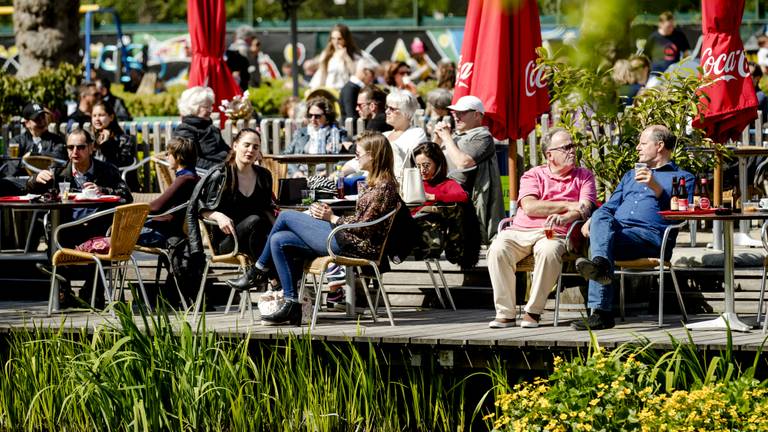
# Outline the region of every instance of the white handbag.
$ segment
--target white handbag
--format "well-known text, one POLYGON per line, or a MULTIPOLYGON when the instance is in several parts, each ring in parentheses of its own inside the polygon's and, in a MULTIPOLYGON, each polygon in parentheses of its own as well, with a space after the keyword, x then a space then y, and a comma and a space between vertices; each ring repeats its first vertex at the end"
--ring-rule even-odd
POLYGON ((403 201, 407 204, 420 204, 426 201, 425 193, 421 176, 418 168, 406 168, 403 170, 402 189, 402 194, 403 201))

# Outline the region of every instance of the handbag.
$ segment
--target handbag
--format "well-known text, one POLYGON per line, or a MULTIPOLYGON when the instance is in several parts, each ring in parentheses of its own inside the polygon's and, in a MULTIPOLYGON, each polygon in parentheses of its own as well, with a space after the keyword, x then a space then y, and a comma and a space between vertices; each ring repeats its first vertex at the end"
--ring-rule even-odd
MULTIPOLYGON (((264 293, 259 296, 258 304, 257 306, 262 317, 264 316, 273 314, 279 310, 285 302, 283 291, 279 290, 274 291, 270 288, 264 293)), ((302 324, 308 324, 312 315, 312 302, 309 298, 305 297, 301 300, 302 312, 302 324)))
POLYGON ((420 204, 426 201, 425 193, 423 183, 420 172, 417 168, 404 168, 403 175, 402 198, 406 204, 420 204))

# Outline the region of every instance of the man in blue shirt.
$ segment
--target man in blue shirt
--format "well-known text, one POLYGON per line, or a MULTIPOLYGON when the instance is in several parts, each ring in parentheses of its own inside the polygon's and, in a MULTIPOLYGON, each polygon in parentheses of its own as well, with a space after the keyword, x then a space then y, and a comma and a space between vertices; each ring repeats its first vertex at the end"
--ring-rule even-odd
MULTIPOLYGON (((576 267, 580 274, 589 280, 588 303, 591 313, 588 319, 572 322, 571 327, 577 330, 613 328, 614 324, 612 309, 613 291, 612 286, 614 261, 634 259, 659 255, 664 231, 669 223, 659 215, 659 211, 669 210, 671 197, 673 177, 685 178, 690 202, 692 200, 694 176, 678 168, 671 160, 676 138, 666 126, 653 124, 644 130, 636 147, 638 154, 638 162, 647 164, 646 168, 633 169, 626 173, 610 198, 604 205, 594 212, 590 220, 585 223, 582 232, 590 238, 591 259, 581 258, 577 260, 576 267)), ((671 246, 666 254, 671 256, 671 246)), ((674 246, 674 239, 668 243, 674 246)))

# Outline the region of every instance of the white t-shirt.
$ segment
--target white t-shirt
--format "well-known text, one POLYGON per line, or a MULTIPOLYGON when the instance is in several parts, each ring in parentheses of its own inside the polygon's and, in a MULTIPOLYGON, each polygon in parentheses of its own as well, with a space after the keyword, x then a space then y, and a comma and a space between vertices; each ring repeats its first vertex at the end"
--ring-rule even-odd
MULTIPOLYGON (((412 127, 408 129, 397 139, 394 142, 390 141, 392 147, 394 158, 394 165, 395 175, 398 181, 402 178, 403 170, 406 161, 407 161, 411 151, 419 144, 428 140, 425 131, 420 127, 412 127)), ((385 137, 389 138, 393 131, 389 131, 382 133, 385 137)))
POLYGON ((768 47, 763 47, 765 48, 760 48, 757 53, 757 63, 759 66, 768 67, 768 47))

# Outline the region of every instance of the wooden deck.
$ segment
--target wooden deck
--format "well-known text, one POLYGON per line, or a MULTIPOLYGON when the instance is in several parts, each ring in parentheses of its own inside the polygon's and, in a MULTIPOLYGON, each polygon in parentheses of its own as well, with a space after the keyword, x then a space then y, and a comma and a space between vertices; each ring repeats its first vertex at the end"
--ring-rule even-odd
MULTIPOLYGON (((321 312, 316 329, 310 333, 312 338, 332 342, 352 341, 438 349, 449 349, 472 347, 497 350, 507 348, 555 348, 567 350, 589 347, 589 332, 578 332, 570 329, 567 322, 580 316, 574 312, 566 313, 559 327, 552 327, 552 312, 545 313, 543 326, 537 329, 489 329, 486 323, 493 318, 493 311, 486 309, 448 310, 396 308, 394 314, 397 326, 391 328, 383 315, 375 325, 368 314, 352 321, 339 312, 321 312)), ((83 311, 74 311, 46 316, 46 305, 42 302, 2 302, 0 306, 0 334, 21 328, 57 328, 61 326, 74 330, 85 328, 91 330, 97 325, 117 321, 108 314, 83 311)), ((665 327, 657 328, 654 316, 630 317, 626 322, 617 322, 616 328, 594 332, 601 346, 611 348, 626 342, 641 342, 646 339, 661 349, 672 348, 670 336, 678 340, 687 340, 686 330, 679 322, 680 316, 667 316, 665 327)), ((248 313, 241 319, 236 311, 225 314, 220 311, 206 313, 206 327, 224 336, 268 340, 279 339, 289 333, 302 334, 310 332, 308 326, 296 327, 261 327, 257 309, 252 323, 248 313)), ((702 350, 724 350, 728 341, 724 331, 700 331, 691 334, 695 344, 702 350)), ((766 338, 760 329, 747 333, 732 333, 735 351, 755 352, 766 338)), ((691 320, 696 321, 711 318, 713 315, 696 315, 691 320)), ((754 322, 754 316, 745 315, 741 319, 754 322)))

